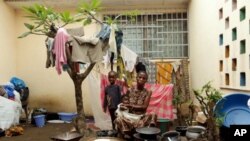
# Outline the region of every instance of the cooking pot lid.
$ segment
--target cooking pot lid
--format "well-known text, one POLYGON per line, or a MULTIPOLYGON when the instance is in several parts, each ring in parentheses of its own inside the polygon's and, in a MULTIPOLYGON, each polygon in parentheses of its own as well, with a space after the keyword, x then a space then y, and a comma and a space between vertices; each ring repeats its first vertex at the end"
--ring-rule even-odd
POLYGON ((155 135, 160 133, 162 131, 158 128, 154 127, 143 127, 139 128, 136 128, 136 132, 141 134, 150 135, 155 135))

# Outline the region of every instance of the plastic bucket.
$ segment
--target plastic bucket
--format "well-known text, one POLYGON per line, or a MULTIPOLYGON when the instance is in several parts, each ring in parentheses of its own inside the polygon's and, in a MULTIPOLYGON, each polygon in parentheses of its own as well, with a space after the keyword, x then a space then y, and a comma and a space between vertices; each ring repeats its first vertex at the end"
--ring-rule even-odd
POLYGON ((43 127, 45 124, 45 115, 38 115, 33 117, 35 121, 36 126, 39 127, 43 127))
POLYGON ((158 119, 157 121, 157 125, 159 129, 160 127, 161 133, 164 133, 168 131, 169 129, 169 124, 170 120, 168 119, 158 119))

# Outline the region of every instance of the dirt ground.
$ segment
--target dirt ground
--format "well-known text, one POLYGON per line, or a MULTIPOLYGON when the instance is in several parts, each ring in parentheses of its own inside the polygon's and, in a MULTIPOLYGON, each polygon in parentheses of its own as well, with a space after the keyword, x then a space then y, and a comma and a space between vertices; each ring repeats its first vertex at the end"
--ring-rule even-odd
MULTIPOLYGON (((44 127, 40 128, 33 126, 35 125, 29 124, 21 124, 21 125, 24 129, 24 134, 22 135, 11 137, 0 137, 0 141, 52 141, 50 138, 57 135, 67 132, 68 132, 75 128, 73 128, 73 124, 71 123, 46 123, 46 125, 44 127)), ((96 133, 93 131, 89 131, 87 137, 83 137, 80 141, 93 141, 94 138, 96 138, 96 133)), ((182 136, 181 141, 187 141, 185 137, 184 139, 182 136)), ((119 140, 113 139, 111 140, 113 141, 117 141, 119 140)), ((88 124, 88 126, 94 125, 92 124, 88 124)))
MULTIPOLYGON (((52 141, 50 138, 50 137, 55 136, 59 134, 67 132, 73 129, 73 124, 69 123, 47 123, 44 127, 40 128, 36 127, 33 125, 29 124, 27 125, 23 124, 21 125, 24 129, 24 134, 22 135, 11 137, 0 137, 0 141, 52 141)), ((94 132, 90 133, 89 132, 88 138, 90 138, 95 136, 94 132)), ((79 141, 84 141, 88 140, 85 138, 83 138, 79 141)))

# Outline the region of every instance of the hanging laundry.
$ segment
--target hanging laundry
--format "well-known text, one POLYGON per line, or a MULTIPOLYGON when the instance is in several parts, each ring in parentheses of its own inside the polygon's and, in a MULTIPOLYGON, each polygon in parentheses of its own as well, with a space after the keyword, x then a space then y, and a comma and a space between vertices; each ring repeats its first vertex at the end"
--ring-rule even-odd
POLYGON ((123 33, 121 29, 119 29, 115 31, 115 36, 116 34, 115 38, 116 40, 117 52, 119 54, 121 54, 121 50, 123 39, 123 33))
POLYGON ((47 50, 47 55, 46 64, 46 68, 53 67, 55 66, 55 57, 52 51, 54 47, 54 39, 52 38, 47 38, 45 41, 46 46, 47 50))
POLYGON ((166 85, 156 84, 151 84, 147 83, 145 86, 145 88, 152 91, 152 93, 148 108, 147 109, 147 113, 156 113, 158 118, 171 119, 169 120, 173 119, 174 116, 173 111, 173 107, 172 102, 173 98, 173 84, 166 85))
POLYGON ((155 63, 148 60, 145 62, 147 62, 145 66, 146 66, 147 71, 148 75, 148 83, 156 83, 156 64, 155 63))
POLYGON ((73 62, 90 63, 98 62, 103 60, 103 57, 107 51, 108 47, 107 42, 100 41, 99 39, 95 37, 91 37, 83 36, 82 37, 76 36, 71 36, 68 41, 70 45, 71 47, 72 45, 72 54, 71 58, 73 62))
POLYGON ((104 41, 110 37, 110 35, 111 29, 109 25, 105 24, 103 24, 100 31, 96 36, 98 38, 103 41, 104 41))
POLYGON ((171 64, 172 63, 168 63, 162 62, 164 63, 159 63, 155 64, 157 65, 157 83, 162 84, 168 84, 170 83, 172 79, 172 75, 173 67, 171 64))
POLYGON ((125 67, 126 70, 130 72, 132 72, 135 66, 137 59, 138 55, 130 49, 124 45, 122 43, 121 51, 121 55, 123 59, 125 67))
POLYGON ((104 68, 107 69, 108 67, 109 62, 111 62, 109 60, 110 58, 108 50, 105 55, 103 57, 104 68))
POLYGON ((170 64, 174 67, 173 68, 174 72, 177 72, 181 64, 181 62, 180 61, 176 61, 170 64))
POLYGON ((61 74, 62 70, 62 65, 67 64, 67 61, 65 49, 65 45, 68 40, 69 36, 67 32, 64 28, 59 28, 55 37, 53 53, 54 53, 56 57, 55 56, 56 60, 55 63, 56 69, 58 74, 61 74))
POLYGON ((66 29, 69 35, 70 34, 72 36, 81 36, 79 37, 84 36, 84 30, 82 26, 79 27, 66 29))
POLYGON ((115 37, 116 36, 115 33, 115 29, 116 31, 115 26, 117 25, 111 24, 111 30, 109 40, 109 44, 110 48, 109 46, 109 51, 115 53, 113 54, 117 54, 117 49, 115 37))

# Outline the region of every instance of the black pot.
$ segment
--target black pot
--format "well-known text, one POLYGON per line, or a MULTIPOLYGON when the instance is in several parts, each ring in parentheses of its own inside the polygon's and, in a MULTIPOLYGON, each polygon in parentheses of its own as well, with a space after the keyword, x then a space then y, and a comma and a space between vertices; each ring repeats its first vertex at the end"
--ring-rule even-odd
POLYGON ((142 128, 137 128, 136 131, 138 134, 133 135, 140 139, 149 140, 157 140, 157 135, 162 131, 158 128, 154 127, 140 127, 142 128))
POLYGON ((179 135, 181 136, 186 136, 187 126, 178 126, 174 129, 181 134, 179 135))
POLYGON ((5 136, 5 131, 1 129, 0 130, 0 137, 3 136, 5 136))

